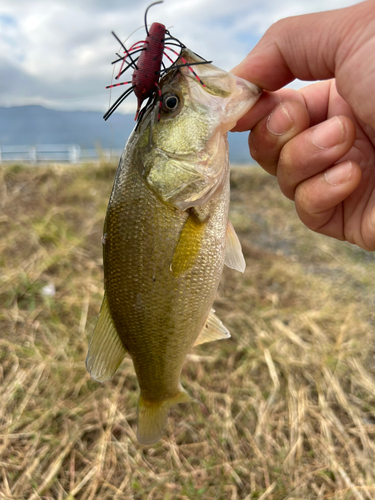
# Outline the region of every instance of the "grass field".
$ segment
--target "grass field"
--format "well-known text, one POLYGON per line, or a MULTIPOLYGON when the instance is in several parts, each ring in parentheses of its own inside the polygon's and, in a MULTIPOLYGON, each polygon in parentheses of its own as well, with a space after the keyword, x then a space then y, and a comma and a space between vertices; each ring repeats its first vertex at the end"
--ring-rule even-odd
POLYGON ((113 380, 102 385, 90 379, 84 364, 88 341, 100 307, 103 285, 101 242, 103 220, 116 166, 105 164, 94 166, 2 167, 0 175, 0 498, 11 499, 121 500, 198 499, 232 500, 375 499, 375 255, 307 231, 296 217, 293 204, 280 195, 275 179, 256 168, 237 168, 232 171, 231 219, 242 241, 247 267, 245 274, 225 269, 214 309, 232 333, 231 339, 197 347, 187 356, 182 375, 183 385, 201 403, 181 405, 172 409, 165 437, 156 446, 140 446, 135 438, 137 383, 130 358, 124 361, 113 380))

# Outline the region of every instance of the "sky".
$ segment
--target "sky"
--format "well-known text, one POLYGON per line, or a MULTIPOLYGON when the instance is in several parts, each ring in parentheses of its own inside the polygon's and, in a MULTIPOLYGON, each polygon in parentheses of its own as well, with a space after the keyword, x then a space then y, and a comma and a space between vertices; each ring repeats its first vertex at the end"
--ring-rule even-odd
MULTIPOLYGON (((129 38, 127 44, 144 39, 144 13, 151 0, 0 0, 0 106, 10 106, 36 104, 55 109, 104 111, 108 108, 110 95, 105 86, 111 84, 113 69, 112 63, 119 46, 110 31, 114 31, 124 42, 137 28, 141 28, 129 38)), ((220 67, 228 71, 239 63, 256 44, 270 25, 278 20, 289 16, 334 9, 356 4, 355 0, 166 0, 161 4, 153 6, 148 12, 148 24, 159 22, 165 25, 175 37, 182 41, 186 46, 220 67)), ((124 113, 134 113, 135 99, 131 98, 126 100, 119 110, 124 113)), ((112 92, 112 102, 125 88, 121 87, 112 92)), ((301 82, 294 82, 294 88, 301 86, 301 82)), ((132 79, 130 71, 126 80, 132 79)))

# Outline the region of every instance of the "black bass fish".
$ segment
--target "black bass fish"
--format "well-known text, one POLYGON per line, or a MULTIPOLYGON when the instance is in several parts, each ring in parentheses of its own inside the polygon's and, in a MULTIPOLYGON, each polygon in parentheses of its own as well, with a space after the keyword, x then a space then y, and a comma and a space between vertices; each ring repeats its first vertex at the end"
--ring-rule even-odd
MULTIPOLYGON (((195 67, 204 87, 185 66, 172 69, 161 79, 162 105, 159 112, 159 96, 143 116, 130 137, 120 160, 105 220, 103 242, 105 293, 99 317, 90 342, 86 365, 92 377, 101 382, 110 379, 127 353, 132 357, 140 388, 138 415, 138 441, 144 444, 154 443, 162 437, 170 406, 192 400, 180 384, 180 374, 186 355, 194 345, 230 337, 229 332, 213 312, 212 306, 225 262, 230 267, 244 271, 245 263, 239 241, 228 218, 229 198, 229 167, 227 133, 257 100, 262 92, 258 87, 210 64, 203 64, 195 67)), ((184 48, 180 57, 191 63, 203 61, 195 54, 184 48)))

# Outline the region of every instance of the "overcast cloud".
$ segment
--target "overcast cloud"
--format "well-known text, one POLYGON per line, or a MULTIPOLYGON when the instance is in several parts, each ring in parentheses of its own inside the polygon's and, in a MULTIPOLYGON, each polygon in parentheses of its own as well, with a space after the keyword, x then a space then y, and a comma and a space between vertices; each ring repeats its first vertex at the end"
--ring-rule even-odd
MULTIPOLYGON (((108 106, 109 93, 104 87, 111 82, 113 68, 110 63, 119 46, 110 33, 114 31, 123 41, 137 28, 142 27, 128 42, 144 39, 143 19, 145 10, 152 0, 143 1, 123 0, 2 0, 0 6, 0 106, 39 104, 55 109, 84 110, 105 110, 108 106)), ((149 10, 148 24, 156 21, 165 24, 175 36, 191 49, 223 68, 229 70, 245 57, 269 26, 276 21, 288 16, 333 9, 353 5, 357 0, 308 0, 304 1, 286 0, 167 0, 149 10)), ((131 99, 121 107, 121 112, 132 112, 135 102, 131 99)))

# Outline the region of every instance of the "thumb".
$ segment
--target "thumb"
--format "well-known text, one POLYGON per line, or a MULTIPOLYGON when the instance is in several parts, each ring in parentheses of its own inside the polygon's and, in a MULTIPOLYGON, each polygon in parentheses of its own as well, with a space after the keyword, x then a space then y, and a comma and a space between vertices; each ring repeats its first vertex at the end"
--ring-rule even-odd
MULTIPOLYGON (((296 78, 303 80, 321 80, 335 77, 339 67, 343 65, 346 56, 352 54, 364 32, 364 22, 374 22, 375 1, 371 0, 355 6, 338 10, 292 17, 283 19, 272 25, 252 51, 232 72, 238 76, 250 80, 261 88, 268 90, 276 90, 289 83, 296 78)), ((372 37, 375 30, 371 29, 372 37)))

